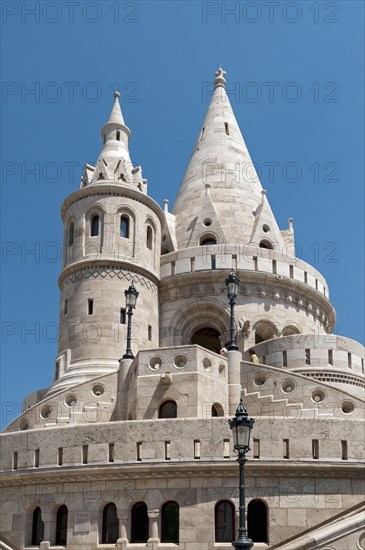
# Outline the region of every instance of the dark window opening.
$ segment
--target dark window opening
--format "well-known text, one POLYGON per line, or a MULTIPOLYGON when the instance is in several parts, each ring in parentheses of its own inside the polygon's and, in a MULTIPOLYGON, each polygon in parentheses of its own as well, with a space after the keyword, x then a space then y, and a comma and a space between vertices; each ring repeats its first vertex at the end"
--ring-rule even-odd
POLYGON ((172 543, 179 544, 179 507, 177 503, 171 501, 166 503, 162 506, 161 513, 161 543, 172 543))
POLYGON ((215 403, 212 405, 211 412, 211 416, 214 417, 220 417, 224 416, 224 410, 221 404, 217 403, 215 403))
POLYGON ((82 448, 82 464, 87 464, 88 462, 88 445, 83 445, 82 448))
POLYGON ((230 501, 224 500, 217 503, 215 507, 215 542, 232 542, 235 538, 235 513, 233 504, 230 501))
POLYGON ((129 217, 128 217, 124 215, 120 217, 120 236, 123 238, 129 238, 129 217))
POLYGON ((191 344, 199 345, 204 348, 219 354, 221 348, 222 348, 220 340, 220 333, 216 329, 209 327, 205 327, 200 329, 193 334, 191 340, 191 344))
POLYGON ((319 459, 319 440, 314 439, 316 440, 312 440, 312 458, 315 459, 319 459))
POLYGON ((341 442, 342 456, 342 460, 348 460, 348 446, 347 441, 343 440, 341 442))
POLYGON ((13 454, 13 461, 12 468, 13 470, 17 470, 18 468, 18 452, 14 451, 13 454))
POLYGON ((91 220, 91 224, 90 235, 93 236, 97 236, 99 235, 99 231, 100 219, 99 215, 94 215, 91 220))
POLYGON ((74 224, 72 221, 69 226, 68 233, 68 245, 71 246, 74 244, 74 224))
POLYGON ((216 245, 217 243, 215 238, 211 237, 206 237, 208 238, 203 238, 200 243, 201 246, 216 245))
POLYGON ((285 459, 289 459, 290 456, 289 451, 289 439, 283 439, 283 458, 285 459))
POLYGON ((275 337, 276 327, 270 322, 264 321, 264 320, 256 323, 255 328, 255 344, 257 344, 264 341, 272 339, 275 337))
POLYGON ((64 314, 66 315, 68 311, 68 301, 66 298, 64 301, 64 314))
POLYGON ((146 245, 148 249, 152 250, 153 244, 153 232, 151 226, 147 226, 146 239, 146 245))
POLYGON ((273 250, 273 244, 268 239, 264 239, 260 241, 259 246, 261 248, 265 249, 269 249, 273 250))
POLYGON ((88 315, 92 315, 93 313, 93 299, 88 299, 88 315))
POLYGON ((260 439, 253 438, 253 458, 260 458, 260 439))
POLYGON ((171 458, 171 442, 169 441, 165 441, 165 460, 170 460, 171 458))
POLYGON ((114 443, 110 443, 108 447, 108 462, 114 462, 114 443))
POLYGON ((126 310, 122 308, 120 310, 120 324, 126 324, 126 310))
POLYGON ((175 401, 169 400, 167 401, 166 401, 160 405, 158 417, 162 419, 171 418, 177 418, 177 405, 175 401))
POLYGON ((138 461, 142 461, 142 442, 137 442, 136 445, 136 460, 138 461))
POLYGON ((248 536, 253 542, 257 542, 268 543, 268 521, 267 506, 263 501, 256 499, 250 501, 248 505, 247 512, 247 516, 248 536))
POLYGON ((131 520, 131 543, 146 543, 149 537, 149 522, 147 506, 144 502, 139 502, 134 505, 132 509, 131 520))
POLYGON ((44 539, 44 523, 41 516, 41 511, 40 507, 36 507, 33 513, 32 530, 32 535, 31 544, 34 545, 39 545, 44 539))
POLYGON ((34 452, 34 467, 37 468, 39 467, 40 452, 39 448, 36 448, 34 452))
POLYGON ((216 269, 216 257, 217 256, 213 255, 211 257, 211 269, 214 270, 216 269))
POLYGON ((288 364, 287 359, 287 351, 284 350, 282 353, 283 361, 282 359, 283 367, 287 367, 288 364))
POLYGON ((148 325, 148 340, 151 341, 152 339, 152 326, 150 325, 148 325))
POLYGON ((59 447, 57 453, 57 464, 58 466, 62 466, 63 462, 63 448, 61 447, 59 447))
POLYGON ((120 141, 120 131, 116 131, 116 140, 119 141, 120 141))
POLYGON ((116 543, 119 536, 119 519, 118 519, 116 507, 114 503, 108 503, 104 508, 103 512, 102 533, 102 543, 111 544, 116 543))
POLYGON ((226 121, 225 124, 225 129, 226 135, 230 135, 229 126, 229 125, 226 121))
POLYGON ((305 349, 305 363, 306 365, 310 365, 311 364, 311 360, 310 349, 305 349))
POLYGON ((67 545, 67 531, 68 515, 68 511, 67 506, 63 505, 58 508, 57 512, 56 523, 56 545, 67 545))

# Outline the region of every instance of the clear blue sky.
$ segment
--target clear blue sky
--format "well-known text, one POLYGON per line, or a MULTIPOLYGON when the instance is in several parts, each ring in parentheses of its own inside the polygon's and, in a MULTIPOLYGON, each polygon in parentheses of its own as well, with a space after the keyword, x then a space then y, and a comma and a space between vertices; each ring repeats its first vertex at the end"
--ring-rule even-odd
POLYGON ((261 180, 281 229, 287 227, 287 217, 294 216, 296 238, 302 258, 315 266, 326 277, 338 318, 337 333, 363 342, 363 207, 364 177, 362 155, 364 145, 363 120, 363 61, 364 5, 362 1, 239 2, 159 1, 46 2, 40 1, 2 1, 2 29, 2 264, 2 424, 10 423, 26 394, 50 385, 57 351, 55 325, 58 321, 59 299, 57 280, 61 267, 60 253, 63 231, 59 211, 64 198, 78 188, 83 163, 95 163, 100 149, 100 130, 111 110, 114 89, 119 87, 125 121, 132 131, 131 154, 134 164, 141 164, 149 183, 149 193, 160 205, 165 197, 173 203, 207 107, 205 91, 219 65, 225 67, 231 101, 253 160, 261 167, 261 180), (273 178, 269 171, 270 162, 278 162, 273 178))

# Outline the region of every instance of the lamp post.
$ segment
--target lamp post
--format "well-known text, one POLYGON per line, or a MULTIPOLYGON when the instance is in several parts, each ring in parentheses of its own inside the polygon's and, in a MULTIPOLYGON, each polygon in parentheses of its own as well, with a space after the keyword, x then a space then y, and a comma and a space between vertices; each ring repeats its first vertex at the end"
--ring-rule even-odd
POLYGON ((133 313, 133 309, 136 307, 136 303, 139 293, 134 286, 133 280, 132 283, 126 291, 124 292, 126 300, 127 315, 128 319, 127 324, 127 345, 126 352, 123 356, 123 359, 133 359, 134 357, 131 348, 131 322, 133 313))
POLYGON ((247 536, 245 500, 245 491, 244 468, 246 460, 245 456, 249 449, 251 431, 254 423, 254 419, 248 417, 248 414, 243 402, 240 398, 240 402, 236 410, 235 417, 229 420, 230 429, 232 430, 234 449, 238 454, 237 462, 239 463, 239 523, 238 536, 236 541, 232 542, 232 546, 237 549, 246 550, 250 549, 254 542, 247 536))
POLYGON ((239 278, 235 274, 234 272, 231 272, 225 282, 226 283, 227 291, 230 307, 230 343, 227 347, 228 351, 233 350, 235 351, 239 349, 236 342, 235 330, 234 315, 234 305, 235 305, 238 293, 238 289, 240 282, 239 278))

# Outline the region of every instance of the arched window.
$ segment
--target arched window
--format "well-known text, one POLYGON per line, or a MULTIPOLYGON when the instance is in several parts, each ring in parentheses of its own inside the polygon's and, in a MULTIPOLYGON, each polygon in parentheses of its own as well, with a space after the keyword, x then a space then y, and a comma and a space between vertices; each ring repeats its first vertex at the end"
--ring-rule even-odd
POLYGON ((175 401, 169 400, 161 404, 160 408, 159 409, 159 418, 165 419, 168 418, 177 418, 177 405, 175 401))
POLYGON ((224 416, 224 411, 222 405, 218 403, 214 403, 212 406, 211 412, 211 416, 214 417, 220 417, 224 416))
POLYGON ((153 244, 153 232, 151 226, 148 225, 147 227, 146 240, 146 244, 148 249, 152 250, 153 244))
POLYGON ((129 217, 125 215, 122 215, 120 219, 120 236, 124 238, 129 238, 129 217))
POLYGON ((173 501, 170 501, 165 503, 162 507, 161 512, 161 543, 179 543, 179 507, 177 503, 173 501))
POLYGON ((250 501, 248 505, 247 512, 247 517, 248 537, 252 539, 253 542, 259 542, 268 543, 268 527, 267 506, 263 500, 255 499, 250 501))
POLYGON ((255 344, 274 338, 277 333, 277 329, 273 323, 266 321, 259 321, 254 325, 255 335, 255 344))
POLYGON ((74 222, 72 222, 69 224, 68 233, 68 245, 71 246, 74 244, 74 222))
POLYGON ((103 512, 102 531, 102 543, 116 543, 119 536, 119 519, 118 519, 116 507, 114 503, 108 503, 104 508, 103 512))
POLYGON ((223 500, 216 504, 215 509, 215 542, 232 542, 235 537, 235 518, 234 516, 235 512, 233 504, 229 501, 223 500))
POLYGON ((212 237, 205 237, 207 238, 202 238, 201 242, 200 240, 200 245, 202 246, 209 245, 213 245, 217 244, 216 239, 212 237))
POLYGON ((56 523, 56 545, 67 545, 67 531, 68 515, 68 511, 67 506, 63 505, 58 508, 57 512, 56 523))
POLYGON ((40 507, 36 507, 34 511, 33 510, 32 532, 32 539, 31 544, 34 545, 39 545, 44 539, 44 523, 41 516, 41 511, 40 507))
POLYGON ((293 335, 300 334, 300 330, 295 326, 291 325, 289 325, 285 327, 282 332, 282 336, 289 336, 293 335))
POLYGON ((259 246, 260 247, 265 249, 269 249, 273 250, 274 249, 273 245, 271 241, 267 239, 264 239, 260 241, 259 246))
POLYGON ((98 236, 99 234, 100 219, 99 215, 94 215, 91 219, 91 223, 90 232, 91 236, 98 236))
POLYGON ((147 505, 143 502, 139 502, 133 505, 131 516, 131 543, 146 543, 149 537, 149 520, 148 516, 147 505))

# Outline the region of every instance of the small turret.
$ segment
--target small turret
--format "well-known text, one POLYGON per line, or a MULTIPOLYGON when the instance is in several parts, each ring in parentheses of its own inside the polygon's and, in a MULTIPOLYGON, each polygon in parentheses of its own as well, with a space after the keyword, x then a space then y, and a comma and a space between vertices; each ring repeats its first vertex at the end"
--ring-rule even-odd
POLYGON ((142 170, 140 166, 134 167, 129 154, 129 142, 131 133, 124 120, 119 102, 120 94, 117 90, 114 94, 114 104, 107 123, 102 127, 101 132, 103 145, 98 159, 95 168, 89 165, 85 165, 81 185, 83 187, 89 184, 98 184, 108 182, 132 185, 142 192, 147 193, 147 180, 142 178, 142 170))

